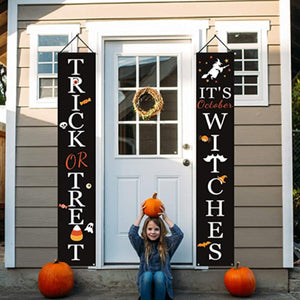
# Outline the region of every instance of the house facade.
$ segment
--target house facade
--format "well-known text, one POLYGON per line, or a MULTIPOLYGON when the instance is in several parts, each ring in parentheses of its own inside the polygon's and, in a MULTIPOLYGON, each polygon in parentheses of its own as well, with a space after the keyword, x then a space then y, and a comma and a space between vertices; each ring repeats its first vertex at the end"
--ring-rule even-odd
MULTIPOLYGON (((135 219, 141 202, 157 190, 159 197, 166 205, 169 215, 184 231, 185 237, 174 258, 173 268, 190 271, 207 268, 222 275, 224 269, 196 265, 196 134, 195 123, 196 72, 195 65, 196 53, 216 34, 235 54, 235 111, 234 132, 235 174, 234 191, 235 195, 234 258, 257 271, 258 276, 269 278, 276 276, 287 280, 288 270, 293 264, 292 163, 289 0, 246 1, 239 0, 223 1, 125 1, 60 1, 8 0, 8 82, 6 130, 6 220, 5 268, 38 268, 57 255, 57 185, 57 53, 78 34, 96 54, 96 261, 94 269, 120 269, 136 268, 137 258, 128 241, 127 234, 128 228, 135 219), (144 86, 150 86, 159 90, 165 100, 165 108, 159 117, 149 121, 139 119, 131 106, 133 95, 144 86), (184 159, 190 162, 187 166, 183 164, 184 159)), ((215 38, 204 51, 213 52, 226 52, 226 47, 215 38)), ((87 46, 75 39, 66 50, 72 52, 88 52, 87 46)))

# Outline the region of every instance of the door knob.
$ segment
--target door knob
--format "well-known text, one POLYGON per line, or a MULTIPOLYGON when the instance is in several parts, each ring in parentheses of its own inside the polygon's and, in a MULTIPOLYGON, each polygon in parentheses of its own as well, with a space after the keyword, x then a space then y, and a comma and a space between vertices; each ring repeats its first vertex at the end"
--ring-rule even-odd
POLYGON ((184 159, 183 162, 184 167, 185 166, 189 166, 190 164, 190 160, 188 159, 184 159))

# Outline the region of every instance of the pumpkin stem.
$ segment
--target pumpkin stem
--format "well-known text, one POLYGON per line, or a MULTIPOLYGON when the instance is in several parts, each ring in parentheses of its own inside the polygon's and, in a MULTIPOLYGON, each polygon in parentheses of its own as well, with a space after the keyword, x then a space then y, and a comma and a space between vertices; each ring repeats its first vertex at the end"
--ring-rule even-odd
POLYGON ((154 192, 153 196, 151 197, 154 199, 156 199, 157 193, 158 192, 154 192))
POLYGON ((236 269, 239 269, 240 263, 238 260, 236 264, 236 269))
POLYGON ((57 258, 54 260, 54 264, 59 263, 59 260, 57 258))

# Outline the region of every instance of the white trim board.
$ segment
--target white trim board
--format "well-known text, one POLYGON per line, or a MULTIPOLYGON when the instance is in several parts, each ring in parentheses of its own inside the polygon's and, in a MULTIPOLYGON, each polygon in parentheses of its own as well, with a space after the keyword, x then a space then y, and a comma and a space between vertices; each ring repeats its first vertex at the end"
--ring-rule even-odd
POLYGON ((293 243, 293 178, 292 129, 292 107, 291 85, 292 87, 291 78, 291 49, 290 16, 290 0, 280 0, 280 48, 281 70, 281 111, 282 125, 281 129, 282 137, 282 195, 283 237, 283 267, 288 268, 293 268, 293 252, 294 248, 293 243))

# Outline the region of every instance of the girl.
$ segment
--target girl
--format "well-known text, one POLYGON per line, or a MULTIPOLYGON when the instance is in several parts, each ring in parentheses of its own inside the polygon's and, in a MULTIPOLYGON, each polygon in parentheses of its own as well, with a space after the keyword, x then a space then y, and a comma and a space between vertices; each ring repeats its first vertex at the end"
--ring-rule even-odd
POLYGON ((138 290, 140 291, 140 300, 152 300, 152 297, 157 300, 173 299, 172 282, 171 268, 170 261, 173 255, 183 238, 183 234, 179 227, 170 220, 167 215, 164 206, 161 207, 161 211, 162 220, 160 217, 154 218, 149 217, 145 220, 142 231, 142 237, 139 236, 138 232, 140 223, 144 215, 144 201, 141 206, 140 213, 136 221, 134 222, 129 231, 129 238, 132 245, 140 258, 140 264, 137 279, 138 290), (163 220, 166 222, 170 229, 172 235, 166 238, 167 230, 163 220))

